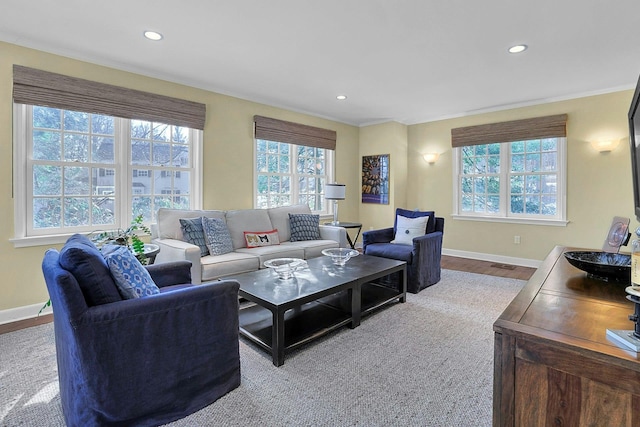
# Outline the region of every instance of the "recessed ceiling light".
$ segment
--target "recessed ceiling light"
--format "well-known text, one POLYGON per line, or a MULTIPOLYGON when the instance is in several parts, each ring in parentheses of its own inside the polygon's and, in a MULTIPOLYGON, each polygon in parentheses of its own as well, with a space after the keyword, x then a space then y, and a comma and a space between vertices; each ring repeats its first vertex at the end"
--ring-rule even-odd
POLYGON ((345 95, 340 95, 336 96, 336 99, 341 100, 346 100, 347 98, 347 96, 345 95))
POLYGON ((163 39, 163 35, 157 32, 153 31, 145 31, 144 34, 144 36, 148 39, 155 41, 159 41, 159 40, 163 39))
POLYGON ((523 44, 519 44, 521 45, 516 45, 509 48, 508 51, 510 53, 520 53, 524 51, 528 48, 528 46, 523 44))

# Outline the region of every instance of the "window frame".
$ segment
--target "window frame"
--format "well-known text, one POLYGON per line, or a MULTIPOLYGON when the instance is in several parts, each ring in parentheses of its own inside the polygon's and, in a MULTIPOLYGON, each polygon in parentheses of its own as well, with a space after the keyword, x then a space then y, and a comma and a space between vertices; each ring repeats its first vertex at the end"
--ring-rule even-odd
MULTIPOLYGON (((461 173, 462 147, 452 147, 453 177, 453 212, 452 217, 457 220, 462 220, 509 223, 539 225, 566 226, 568 222, 566 214, 566 198, 567 188, 566 184, 567 166, 566 152, 567 148, 567 137, 554 137, 558 140, 557 177, 557 214, 553 216, 525 214, 509 214, 509 197, 512 155, 511 150, 511 142, 500 142, 500 193, 500 212, 494 215, 490 214, 482 214, 475 212, 461 212, 461 193, 462 177, 461 173)), ((526 141, 538 139, 545 138, 531 138, 526 141)))
MULTIPOLYGON (((29 207, 33 190, 28 187, 33 182, 29 177, 29 166, 32 161, 28 157, 30 151, 29 144, 32 126, 29 108, 37 105, 13 103, 13 182, 14 214, 14 238, 10 239, 15 247, 24 247, 64 243, 68 237, 77 231, 67 232, 58 228, 50 232, 31 232, 28 221, 31 209, 29 207)), ((151 170, 161 170, 161 167, 149 165, 144 166, 132 164, 131 157, 131 140, 129 131, 126 126, 121 126, 114 123, 115 130, 113 135, 115 140, 125 141, 126 145, 120 148, 116 143, 113 167, 116 171, 116 179, 115 183, 121 194, 116 200, 117 221, 115 225, 106 226, 107 230, 128 227, 132 219, 131 206, 135 193, 132 188, 132 178, 130 170, 144 168, 151 170)), ((202 203, 202 184, 203 178, 202 163, 203 131, 195 128, 190 128, 191 136, 191 143, 190 152, 192 165, 190 171, 192 178, 190 200, 190 209, 201 209, 202 203)), ((87 227, 79 227, 77 233, 87 233, 87 227)), ((115 118, 121 123, 132 121, 130 119, 115 118)), ((88 228, 101 228, 98 226, 88 226, 88 228)))
MULTIPOLYGON (((306 146, 301 144, 296 144, 259 138, 254 138, 253 151, 253 205, 254 209, 259 209, 258 200, 259 195, 258 190, 258 178, 260 174, 258 170, 258 141, 275 142, 281 144, 286 144, 290 146, 291 158, 289 165, 291 173, 289 174, 278 172, 273 174, 283 176, 289 176, 291 183, 291 205, 296 205, 300 203, 298 200, 299 194, 299 177, 308 177, 308 174, 297 174, 296 159, 298 147, 308 147, 325 150, 325 184, 334 182, 335 176, 335 150, 321 147, 306 146)), ((312 210, 312 213, 317 214, 324 218, 332 217, 333 213, 333 204, 328 202, 324 198, 324 210, 312 210)), ((272 208, 277 206, 269 206, 272 208)))

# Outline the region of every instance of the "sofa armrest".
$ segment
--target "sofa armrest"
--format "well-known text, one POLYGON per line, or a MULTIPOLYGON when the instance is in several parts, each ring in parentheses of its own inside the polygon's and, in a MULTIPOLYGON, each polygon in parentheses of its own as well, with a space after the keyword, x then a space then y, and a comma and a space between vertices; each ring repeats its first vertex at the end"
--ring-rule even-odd
POLYGON ((188 261, 175 261, 149 265, 146 267, 150 274, 155 284, 160 287, 182 284, 187 284, 191 283, 191 269, 192 263, 188 261))
POLYGON ((176 239, 162 238, 152 239, 152 243, 159 245, 160 250, 155 259, 155 264, 158 264, 175 261, 184 260, 191 262, 191 283, 196 284, 200 284, 202 281, 202 269, 200 260, 201 256, 200 248, 196 245, 176 239))
POLYGON ((337 226, 325 225, 320 225, 319 228, 321 238, 325 240, 332 240, 338 242, 339 247, 350 247, 347 240, 346 229, 342 227, 337 226))
POLYGON ((377 243, 388 243, 394 239, 394 230, 392 226, 388 228, 373 230, 366 231, 362 233, 363 248, 363 252, 367 253, 366 252, 366 246, 370 244, 377 243))

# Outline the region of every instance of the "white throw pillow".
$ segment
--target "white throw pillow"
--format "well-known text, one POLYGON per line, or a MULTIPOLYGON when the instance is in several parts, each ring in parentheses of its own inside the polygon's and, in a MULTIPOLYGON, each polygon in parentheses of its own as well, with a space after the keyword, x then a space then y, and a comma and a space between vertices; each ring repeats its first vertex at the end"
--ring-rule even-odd
POLYGON ((396 222, 396 230, 395 239, 390 243, 412 245, 414 238, 424 235, 426 232, 426 225, 430 216, 426 216, 414 218, 409 218, 399 215, 398 214, 396 222))

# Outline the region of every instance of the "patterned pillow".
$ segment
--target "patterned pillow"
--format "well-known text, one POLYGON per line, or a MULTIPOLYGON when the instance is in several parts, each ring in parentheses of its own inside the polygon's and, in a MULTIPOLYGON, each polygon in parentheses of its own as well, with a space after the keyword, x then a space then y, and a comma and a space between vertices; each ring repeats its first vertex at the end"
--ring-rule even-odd
POLYGON ((263 246, 278 245, 281 243, 279 242, 278 229, 273 230, 264 232, 253 232, 245 231, 244 235, 247 248, 261 247, 263 246))
POLYGON ((189 243, 199 246, 201 254, 201 257, 205 256, 209 254, 209 250, 206 243, 202 222, 202 216, 197 218, 179 219, 184 238, 189 243))
POLYGON ((208 248, 208 253, 212 255, 222 255, 233 251, 232 239, 228 228, 224 220, 217 218, 202 217, 202 227, 204 231, 205 241, 208 248))
POLYGON ((294 242, 299 241, 316 240, 320 239, 319 226, 319 220, 320 216, 315 214, 289 214, 291 234, 290 241, 294 242))
POLYGON ((105 256, 105 260, 114 279, 119 291, 123 298, 128 299, 143 297, 160 293, 159 289, 153 281, 149 273, 136 258, 130 250, 124 246, 120 246, 112 249, 105 256))

